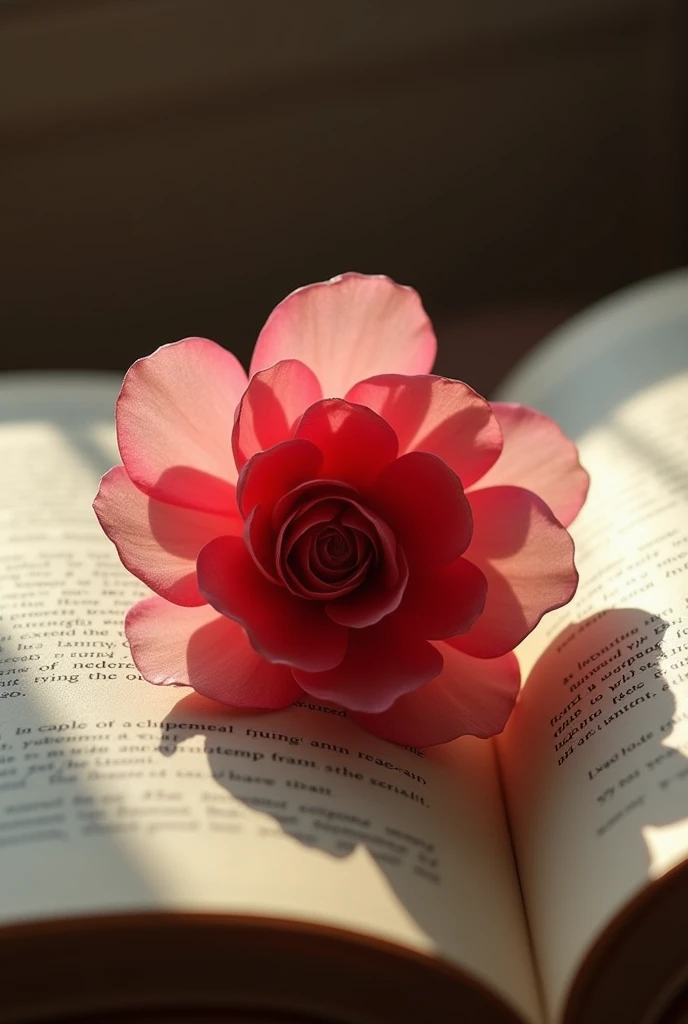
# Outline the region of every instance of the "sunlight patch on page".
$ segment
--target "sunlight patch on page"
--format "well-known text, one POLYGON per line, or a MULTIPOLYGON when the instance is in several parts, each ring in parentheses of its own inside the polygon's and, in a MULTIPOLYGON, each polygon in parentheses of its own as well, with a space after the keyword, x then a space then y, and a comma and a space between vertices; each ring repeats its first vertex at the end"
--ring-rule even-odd
POLYGON ((650 860, 649 871, 650 877, 654 879, 659 878, 672 868, 684 861, 688 844, 688 817, 663 827, 648 826, 642 829, 644 839, 647 845, 650 860))

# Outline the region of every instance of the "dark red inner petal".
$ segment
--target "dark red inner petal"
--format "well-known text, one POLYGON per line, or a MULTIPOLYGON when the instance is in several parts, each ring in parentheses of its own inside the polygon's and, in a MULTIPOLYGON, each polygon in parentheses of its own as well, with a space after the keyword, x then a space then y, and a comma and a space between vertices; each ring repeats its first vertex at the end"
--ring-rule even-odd
POLYGON ((256 453, 242 468, 237 483, 236 501, 242 514, 245 518, 258 503, 270 509, 285 493, 290 493, 304 481, 312 480, 319 470, 322 462, 322 454, 314 444, 304 440, 292 439, 283 442, 265 451, 256 453))
POLYGON ((394 461, 398 453, 398 441, 395 432, 383 418, 365 406, 351 404, 342 399, 330 398, 314 403, 304 413, 295 431, 295 438, 305 439, 316 445, 323 455, 322 476, 347 481, 360 489, 373 484, 382 469, 394 461))
POLYGON ((383 584, 387 587, 392 587, 397 583, 399 576, 399 567, 397 561, 397 544, 396 539, 392 531, 384 521, 360 505, 348 502, 341 512, 342 523, 355 529, 370 538, 378 553, 377 564, 383 577, 383 584))
POLYGON ((318 600, 332 600, 351 593, 364 583, 369 570, 379 560, 375 538, 353 526, 342 523, 343 501, 327 498, 312 501, 294 511, 283 524, 278 534, 276 548, 276 562, 277 570, 284 585, 298 596, 318 600))
MULTIPOLYGON (((356 591, 364 582, 374 558, 374 552, 366 537, 362 542, 357 538, 340 538, 336 545, 346 550, 345 559, 338 565, 326 557, 324 563, 318 549, 322 544, 322 535, 327 532, 325 528, 313 527, 309 532, 301 536, 290 552, 282 568, 282 576, 289 589, 303 597, 322 600, 334 600, 356 591)), ((327 543, 331 546, 333 542, 331 537, 327 543)))
POLYGON ((430 565, 449 564, 462 555, 471 541, 473 526, 471 509, 458 476, 438 457, 430 453, 415 451, 404 455, 383 470, 368 498, 371 507, 392 526, 396 539, 403 548, 411 566, 423 569, 430 565))
POLYGON ((342 580, 371 556, 371 546, 368 538, 361 535, 359 531, 349 529, 341 526, 339 519, 336 524, 322 529, 312 538, 314 542, 309 549, 309 563, 313 571, 318 572, 323 579, 342 580))
POLYGON ((359 496, 355 488, 341 482, 327 479, 316 479, 307 481, 295 487, 283 495, 275 504, 272 511, 272 520, 274 528, 278 530, 291 515, 312 505, 314 501, 328 499, 348 499, 356 500, 359 496))
POLYGON ((247 547, 261 572, 271 581, 280 584, 295 597, 326 603, 326 612, 333 622, 353 628, 364 628, 379 621, 399 607, 409 578, 408 561, 393 532, 382 517, 365 506, 356 490, 337 481, 317 479, 299 484, 280 498, 271 508, 259 504, 249 515, 244 533, 247 547))
POLYGON ((261 572, 272 582, 276 583, 280 582, 275 562, 275 545, 276 537, 271 525, 269 510, 262 505, 256 505, 249 514, 246 520, 243 532, 244 541, 248 550, 261 572))
POLYGON ((403 550, 396 546, 393 573, 385 572, 386 564, 378 562, 366 581, 366 586, 351 595, 342 595, 340 600, 329 602, 326 607, 328 617, 342 625, 357 629, 368 627, 378 622, 396 610, 401 604, 409 578, 408 566, 403 550))

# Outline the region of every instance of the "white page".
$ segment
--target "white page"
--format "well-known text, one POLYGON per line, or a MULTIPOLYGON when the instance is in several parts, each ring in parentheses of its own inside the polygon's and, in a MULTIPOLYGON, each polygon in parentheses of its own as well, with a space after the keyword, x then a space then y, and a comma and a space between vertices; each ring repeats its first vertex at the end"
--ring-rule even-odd
POLYGON ((688 856, 688 299, 688 275, 680 273, 615 298, 572 323, 508 383, 501 396, 534 405, 554 416, 579 442, 582 460, 592 475, 588 505, 572 528, 581 580, 578 593, 571 605, 547 617, 519 651, 527 683, 500 746, 518 861, 537 956, 552 1020, 559 1018, 571 982, 588 948, 607 922, 639 889, 688 856))

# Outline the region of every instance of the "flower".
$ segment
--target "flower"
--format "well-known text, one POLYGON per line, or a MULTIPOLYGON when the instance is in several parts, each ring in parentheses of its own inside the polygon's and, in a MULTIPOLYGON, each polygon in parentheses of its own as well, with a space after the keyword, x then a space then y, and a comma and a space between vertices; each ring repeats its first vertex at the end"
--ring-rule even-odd
POLYGON ((269 709, 286 706, 305 694, 342 705, 364 727, 383 738, 417 747, 444 742, 466 733, 486 737, 502 731, 521 683, 513 650, 547 611, 569 602, 577 586, 572 541, 566 529, 584 502, 588 481, 573 445, 551 419, 525 406, 487 402, 464 383, 430 374, 436 350, 434 331, 416 292, 381 276, 349 274, 295 291, 275 308, 257 339, 248 378, 235 357, 211 341, 194 337, 161 348, 129 368, 115 410, 122 465, 106 473, 93 507, 125 566, 157 594, 133 606, 124 625, 136 666, 152 684, 188 684, 200 693, 231 706, 269 709))

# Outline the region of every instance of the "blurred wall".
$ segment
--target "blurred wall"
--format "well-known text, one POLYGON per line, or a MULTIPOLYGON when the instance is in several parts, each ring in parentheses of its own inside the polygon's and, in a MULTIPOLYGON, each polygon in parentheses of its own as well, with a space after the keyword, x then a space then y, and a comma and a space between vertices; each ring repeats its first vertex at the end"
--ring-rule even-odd
MULTIPOLYGON (((686 134, 684 13, 680 0, 350 0, 345 4, 308 0, 0 0, 0 278, 2 282, 0 366, 124 366, 161 343, 192 333, 216 338, 245 358, 268 311, 289 289, 349 269, 386 273, 419 288, 432 315, 446 325, 445 367, 471 342, 453 327, 464 311, 544 308, 559 311, 686 259, 686 134)), ((508 317, 494 377, 525 343, 509 344, 508 317)))

